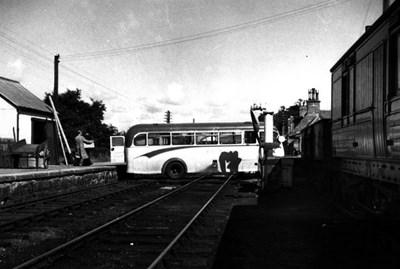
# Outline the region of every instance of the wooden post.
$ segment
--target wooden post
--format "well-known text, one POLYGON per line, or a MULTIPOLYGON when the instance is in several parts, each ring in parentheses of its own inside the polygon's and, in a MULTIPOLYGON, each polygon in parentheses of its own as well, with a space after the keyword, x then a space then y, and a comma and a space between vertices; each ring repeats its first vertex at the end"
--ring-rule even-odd
MULTIPOLYGON (((62 137, 61 139, 60 129, 57 123, 56 122, 56 127, 58 135, 58 139, 59 138, 62 149, 63 154, 66 165, 68 165, 68 161, 66 156, 63 142, 62 137)), ((54 109, 54 114, 56 114, 55 110, 54 109)))
POLYGON ((49 94, 49 99, 53 110, 54 116, 55 117, 57 130, 61 144, 66 164, 68 165, 68 160, 67 160, 64 148, 63 142, 63 140, 66 145, 69 155, 71 154, 71 150, 70 148, 64 132, 61 124, 58 117, 57 112, 54 105, 53 101, 50 95, 49 94), (62 133, 62 138, 61 136, 62 133), (61 133, 60 131, 61 129, 61 133))
POLYGON ((66 145, 67 149, 69 154, 71 154, 71 150, 70 148, 64 132, 60 121, 58 117, 57 112, 56 110, 53 102, 51 96, 49 96, 49 99, 51 103, 54 113, 54 114, 56 121, 56 122, 60 128, 62 136, 66 145))

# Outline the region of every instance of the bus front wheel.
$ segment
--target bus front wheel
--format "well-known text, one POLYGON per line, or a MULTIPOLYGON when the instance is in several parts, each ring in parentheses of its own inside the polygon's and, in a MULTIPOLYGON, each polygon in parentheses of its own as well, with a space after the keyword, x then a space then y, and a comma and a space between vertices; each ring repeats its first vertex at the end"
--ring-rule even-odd
POLYGON ((165 170, 165 174, 168 175, 166 176, 172 179, 180 179, 184 176, 185 172, 185 169, 183 164, 179 162, 172 162, 168 164, 165 170))

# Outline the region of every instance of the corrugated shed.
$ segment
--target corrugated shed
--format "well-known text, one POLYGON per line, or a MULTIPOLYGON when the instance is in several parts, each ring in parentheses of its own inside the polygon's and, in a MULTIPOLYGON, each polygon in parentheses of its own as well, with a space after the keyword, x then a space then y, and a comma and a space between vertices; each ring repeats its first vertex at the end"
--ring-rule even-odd
POLYGON ((0 97, 6 100, 12 105, 20 110, 41 112, 48 114, 52 114, 52 110, 49 106, 28 90, 21 85, 18 81, 11 80, 6 78, 0 77, 0 97))

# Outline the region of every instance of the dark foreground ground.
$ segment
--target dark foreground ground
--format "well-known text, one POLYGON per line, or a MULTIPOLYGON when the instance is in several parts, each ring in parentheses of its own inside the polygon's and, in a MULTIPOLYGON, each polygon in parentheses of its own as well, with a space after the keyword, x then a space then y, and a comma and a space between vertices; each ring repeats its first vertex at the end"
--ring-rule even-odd
POLYGON ((378 241, 371 240, 370 236, 366 236, 366 232, 363 224, 355 222, 348 228, 330 228, 336 221, 333 213, 328 210, 325 203, 312 184, 297 182, 293 188, 282 188, 271 190, 265 195, 259 197, 257 205, 245 205, 235 206, 233 210, 219 249, 214 265, 214 269, 229 268, 320 268, 400 268, 399 253, 390 248, 386 248, 378 241))

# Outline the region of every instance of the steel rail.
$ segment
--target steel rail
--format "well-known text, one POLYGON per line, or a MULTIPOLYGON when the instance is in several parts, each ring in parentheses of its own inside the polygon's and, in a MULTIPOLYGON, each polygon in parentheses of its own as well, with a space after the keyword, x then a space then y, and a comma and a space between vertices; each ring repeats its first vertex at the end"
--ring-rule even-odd
POLYGON ((35 266, 40 264, 41 262, 50 263, 52 262, 51 257, 73 246, 78 244, 87 239, 89 240, 93 238, 97 234, 131 216, 136 214, 141 211, 166 198, 172 195, 185 189, 201 180, 209 175, 209 174, 202 176, 199 178, 188 183, 177 189, 166 194, 127 213, 92 230, 63 244, 34 258, 23 263, 13 268, 18 269, 31 268, 35 266))
MULTIPOLYGON (((132 190, 145 185, 145 183, 141 184, 140 184, 128 187, 127 188, 115 191, 91 198, 75 202, 62 206, 60 206, 47 210, 34 214, 18 218, 15 219, 7 222, 1 223, 0 224, 0 231, 6 231, 6 229, 5 228, 25 220, 30 219, 37 219, 38 217, 47 215, 53 212, 55 212, 65 210, 72 208, 76 208, 78 206, 109 197, 132 190)), ((67 197, 69 196, 64 196, 67 197)))
POLYGON ((147 269, 151 269, 156 268, 157 265, 160 264, 167 254, 182 237, 198 218, 205 210, 214 200, 221 191, 222 191, 233 176, 232 174, 224 183, 214 194, 204 205, 188 223, 180 232, 170 243, 159 255, 152 263, 147 269))

